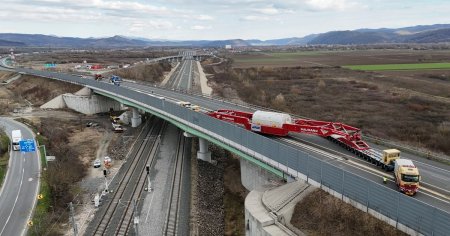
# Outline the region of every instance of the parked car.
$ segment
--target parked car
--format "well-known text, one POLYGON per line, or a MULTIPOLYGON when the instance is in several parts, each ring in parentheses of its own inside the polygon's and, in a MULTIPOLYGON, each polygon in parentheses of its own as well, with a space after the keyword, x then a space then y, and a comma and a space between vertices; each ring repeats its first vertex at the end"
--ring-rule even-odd
POLYGON ((101 166, 101 161, 98 159, 97 158, 94 162, 94 165, 93 163, 94 168, 100 168, 101 166))

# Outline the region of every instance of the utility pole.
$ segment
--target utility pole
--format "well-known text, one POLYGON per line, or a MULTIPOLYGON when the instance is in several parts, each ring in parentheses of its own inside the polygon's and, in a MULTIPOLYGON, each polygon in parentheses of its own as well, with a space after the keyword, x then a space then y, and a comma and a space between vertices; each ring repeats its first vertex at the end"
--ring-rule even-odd
POLYGON ((146 166, 147 176, 148 181, 148 185, 147 189, 149 193, 150 192, 152 191, 151 185, 150 174, 150 166, 146 166))
POLYGON ((70 216, 73 228, 74 234, 74 236, 78 236, 78 231, 74 216, 74 211, 72 202, 69 203, 70 211, 70 216))
POLYGON ((105 179, 105 191, 103 192, 107 193, 108 192, 108 188, 107 175, 107 170, 105 169, 104 168, 103 172, 105 179))

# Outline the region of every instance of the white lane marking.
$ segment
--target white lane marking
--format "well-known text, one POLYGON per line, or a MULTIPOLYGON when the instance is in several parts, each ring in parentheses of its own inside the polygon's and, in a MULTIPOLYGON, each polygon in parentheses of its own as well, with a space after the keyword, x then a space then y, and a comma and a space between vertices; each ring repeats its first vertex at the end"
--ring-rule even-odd
POLYGON ((13 206, 9 215, 0 233, 0 236, 2 235, 12 215, 12 213, 13 213, 18 200, 18 198, 20 194, 21 189, 23 181, 25 170, 26 169, 22 168, 22 174, 20 183, 19 188, 19 192, 18 190, 17 195, 14 202, 13 206))
MULTIPOLYGON (((354 156, 343 153, 339 151, 336 151, 332 149, 326 147, 320 146, 324 149, 329 150, 333 152, 337 152, 341 155, 349 157, 348 161, 353 163, 357 163, 360 165, 369 168, 374 171, 379 173, 380 174, 384 175, 384 172, 382 172, 372 167, 374 166, 372 164, 371 167, 363 165, 362 164, 358 162, 364 162, 365 164, 364 160, 359 159, 357 156, 354 156)), ((421 181, 421 183, 425 184, 434 188, 439 189, 442 191, 450 194, 450 191, 434 185, 427 182, 421 181)), ((303 142, 310 143, 309 141, 306 141, 298 137, 294 137, 294 140, 302 140, 303 142)), ((301 144, 301 143, 293 141, 294 142, 290 142, 295 145, 299 146, 301 145, 297 145, 297 143, 301 144)), ((427 191, 433 192, 435 192, 431 190, 429 190, 427 191)), ((422 186, 421 189, 424 189, 422 186)), ((437 195, 440 195, 438 192, 437 195)), ((435 167, 439 169, 441 168, 435 167)), ((447 198, 449 197, 444 197, 447 198)))
MULTIPOLYGON (((350 159, 346 161, 341 160, 335 155, 330 153, 324 152, 328 154, 323 156, 329 157, 336 159, 342 163, 349 166, 356 165, 362 168, 363 169, 359 169, 375 176, 384 176, 388 178, 389 180, 393 181, 393 177, 385 173, 354 161, 350 159)), ((441 201, 448 203, 450 199, 450 197, 444 195, 429 189, 422 186, 420 189, 423 191, 426 191, 430 193, 436 195, 434 196, 433 196, 429 194, 425 194, 427 195, 441 201)), ((294 144, 295 145, 303 147, 304 144, 299 143, 291 140, 290 143, 294 144)), ((449 192, 445 190, 424 182, 421 183, 423 183, 434 187, 446 192, 449 192)), ((321 154, 325 151, 320 151, 322 152, 316 152, 320 154, 321 154)), ((311 148, 309 149, 312 151, 315 149, 311 148)), ((284 141, 288 141, 282 138, 284 141)))
POLYGON ((440 170, 440 171, 449 173, 450 175, 450 171, 448 170, 446 170, 442 168, 438 167, 428 164, 415 160, 413 161, 416 163, 420 163, 422 165, 427 166, 431 168, 440 170))
MULTIPOLYGON (((392 176, 388 175, 385 173, 378 170, 373 169, 369 167, 359 163, 357 163, 351 160, 348 160, 348 161, 365 169, 367 170, 363 170, 374 175, 377 174, 376 176, 380 175, 383 176, 387 177, 389 180, 394 181, 394 179, 392 176), (373 173, 374 172, 376 173, 373 173)), ((431 197, 433 197, 442 201, 449 202, 450 198, 450 197, 444 195, 429 189, 422 186, 421 185, 420 190, 429 192, 430 193, 436 195, 431 197), (443 199, 437 198, 436 196, 443 198, 443 199), (443 200, 444 198, 446 200, 443 200)), ((445 191, 447 191, 439 188, 438 189, 445 191)), ((431 196, 430 194, 429 196, 431 196)))
POLYGON ((284 138, 279 138, 284 141, 292 144, 296 146, 301 147, 305 149, 313 152, 318 153, 331 159, 343 161, 345 161, 345 159, 343 157, 335 155, 325 151, 319 149, 305 144, 300 143, 290 139, 284 138))
MULTIPOLYGON (((338 160, 345 164, 349 165, 343 161, 342 157, 329 153, 313 147, 305 145, 295 141, 283 138, 280 138, 285 141, 295 145, 300 146, 311 151, 322 154, 322 155, 332 159, 338 160)), ((348 161, 353 163, 364 168, 369 168, 370 171, 381 173, 382 176, 385 176, 391 179, 393 179, 394 178, 390 176, 386 176, 383 172, 381 172, 372 168, 367 167, 351 160, 349 159, 348 161)), ((442 197, 446 199, 450 199, 446 196, 426 188, 422 187, 421 188, 421 189, 432 193, 442 197)), ((450 192, 446 190, 425 182, 421 182, 427 185, 431 186, 445 192, 450 192)), ((147 92, 136 88, 132 88, 132 89, 140 91, 142 91, 142 93, 147 93, 147 92)), ((439 169, 443 171, 447 171, 446 170, 436 167, 429 165, 431 167, 439 169)), ((362 170, 369 173, 375 175, 375 174, 365 170, 362 170)), ((327 148, 323 147, 326 149, 334 151, 334 150, 327 148)), ((349 156, 350 155, 344 154, 341 155, 349 156)), ((433 197, 439 200, 443 200, 435 197, 433 197)), ((427 165, 429 164, 422 163, 422 164, 427 165)), ((357 157, 353 157, 351 158, 355 158, 357 157)))

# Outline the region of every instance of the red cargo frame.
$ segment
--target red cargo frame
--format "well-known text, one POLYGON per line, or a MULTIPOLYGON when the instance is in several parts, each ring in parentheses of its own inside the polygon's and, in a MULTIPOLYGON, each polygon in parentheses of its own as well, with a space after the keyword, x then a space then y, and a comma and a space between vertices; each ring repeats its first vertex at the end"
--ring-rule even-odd
POLYGON ((231 110, 219 110, 206 113, 210 116, 222 120, 238 124, 243 126, 248 130, 278 136, 287 136, 291 132, 311 134, 317 135, 323 137, 330 137, 339 141, 352 148, 359 150, 366 150, 371 148, 361 139, 361 133, 360 129, 341 123, 302 119, 293 120, 293 123, 289 123, 283 124, 282 128, 272 127, 261 125, 256 125, 251 122, 253 115, 253 113, 231 110))

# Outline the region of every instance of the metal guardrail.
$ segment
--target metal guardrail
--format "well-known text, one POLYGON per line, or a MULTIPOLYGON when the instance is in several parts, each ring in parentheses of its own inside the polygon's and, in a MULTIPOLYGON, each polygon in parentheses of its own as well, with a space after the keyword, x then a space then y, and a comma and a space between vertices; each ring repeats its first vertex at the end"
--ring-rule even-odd
POLYGON ((446 162, 450 163, 450 157, 446 155, 433 152, 426 150, 422 148, 414 147, 408 145, 402 144, 397 143, 393 141, 380 138, 375 136, 369 135, 363 135, 364 138, 371 141, 372 142, 378 144, 388 145, 395 148, 415 154, 422 156, 428 159, 432 159, 437 160, 442 162, 446 162))
POLYGON ((140 106, 144 105, 150 110, 157 112, 199 131, 248 155, 295 177, 304 179, 316 186, 338 193, 343 198, 347 198, 363 207, 365 211, 374 211, 390 219, 399 228, 407 227, 425 235, 447 235, 450 231, 450 213, 440 209, 414 198, 405 195, 397 191, 360 176, 347 171, 325 161, 320 160, 302 151, 261 135, 248 131, 233 124, 225 122, 160 99, 132 90, 92 80, 88 80, 68 75, 60 74, 24 69, 17 69, 23 72, 43 77, 52 78, 68 82, 89 86, 107 92, 115 97, 127 100, 132 103, 140 106))
MULTIPOLYGON (((228 99, 217 96, 208 95, 206 94, 193 92, 181 89, 172 89, 165 87, 159 86, 155 84, 148 83, 135 81, 134 83, 143 85, 152 86, 168 91, 173 91, 186 94, 193 96, 211 99, 222 102, 237 106, 245 107, 249 109, 270 111, 275 112, 281 113, 285 113, 289 114, 292 118, 308 119, 312 118, 297 115, 297 114, 288 113, 283 111, 278 110, 247 103, 242 101, 234 102, 228 99)), ((395 148, 430 159, 432 159, 444 162, 450 162, 450 157, 444 154, 433 152, 427 150, 403 144, 400 144, 394 141, 384 139, 371 135, 364 134, 361 136, 365 139, 378 144, 382 144, 391 147, 395 148)))

